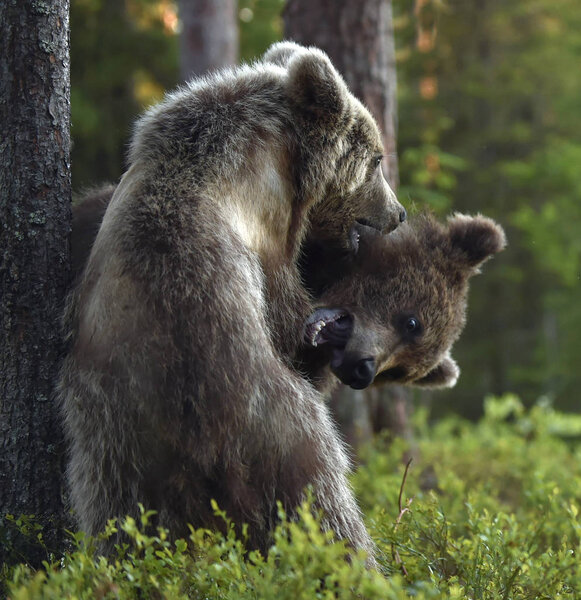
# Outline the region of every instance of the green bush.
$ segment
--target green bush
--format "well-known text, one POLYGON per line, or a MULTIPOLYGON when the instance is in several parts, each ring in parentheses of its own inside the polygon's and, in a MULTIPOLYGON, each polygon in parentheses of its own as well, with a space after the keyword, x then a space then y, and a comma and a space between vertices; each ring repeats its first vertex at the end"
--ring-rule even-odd
MULTIPOLYGON (((93 541, 74 535, 75 550, 35 573, 23 564, 10 572, 6 579, 11 600, 35 600, 45 598, 271 599, 275 600, 324 598, 439 599, 575 599, 581 597, 581 524, 579 518, 581 492, 581 416, 558 414, 544 402, 527 412, 514 396, 486 400, 486 416, 476 425, 453 417, 428 427, 425 411, 416 414, 417 446, 409 448, 400 439, 389 443, 381 438, 365 451, 362 466, 352 479, 379 551, 380 572, 365 570, 365 556, 351 553, 342 542, 333 542, 331 534, 322 533, 306 502, 295 523, 283 516, 268 555, 247 551, 230 526, 227 535, 194 529, 188 539, 171 544, 163 530, 153 537, 142 534, 151 514, 142 511, 141 524, 129 519, 122 524, 132 543, 119 549, 116 557, 106 559, 95 554, 93 541), (405 478, 402 456, 411 453, 415 458, 405 478)), ((114 531, 115 523, 109 524, 108 533, 114 531)))

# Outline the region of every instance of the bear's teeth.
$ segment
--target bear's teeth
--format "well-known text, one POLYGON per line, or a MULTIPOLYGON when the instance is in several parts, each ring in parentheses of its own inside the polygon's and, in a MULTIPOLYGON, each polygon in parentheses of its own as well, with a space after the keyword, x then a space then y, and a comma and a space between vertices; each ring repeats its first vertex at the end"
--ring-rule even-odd
POLYGON ((311 344, 315 347, 317 347, 318 343, 319 336, 322 329, 326 326, 326 322, 324 320, 320 320, 314 325, 313 332, 311 339, 311 344))

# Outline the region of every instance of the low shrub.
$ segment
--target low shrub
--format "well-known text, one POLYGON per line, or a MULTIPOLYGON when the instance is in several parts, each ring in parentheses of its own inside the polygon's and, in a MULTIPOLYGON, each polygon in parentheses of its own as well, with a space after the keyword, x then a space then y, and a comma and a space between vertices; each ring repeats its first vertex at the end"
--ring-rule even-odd
MULTIPOLYGON (((378 547, 380 572, 365 570, 365 556, 352 553, 343 542, 333 541, 331 533, 322 533, 307 501, 300 509, 298 519, 290 522, 283 513, 268 556, 247 550, 230 525, 227 535, 194 529, 188 539, 170 543, 162 529, 154 537, 142 533, 152 514, 142 510, 140 523, 128 518, 121 525, 131 541, 108 559, 96 555, 93 542, 79 533, 73 536, 74 550, 36 572, 23 564, 4 573, 11 600, 148 598, 187 599, 259 599, 288 600, 321 598, 418 599, 581 599, 581 524, 578 516, 581 497, 581 416, 558 414, 544 401, 527 412, 514 396, 487 399, 484 419, 475 424, 451 417, 429 427, 425 410, 415 415, 416 441, 412 448, 401 440, 378 439, 363 453, 363 465, 352 479, 366 515, 368 525, 378 547), (415 457, 408 470, 401 458, 410 454, 415 457)), ((111 534, 117 524, 111 522, 103 535, 111 534)))

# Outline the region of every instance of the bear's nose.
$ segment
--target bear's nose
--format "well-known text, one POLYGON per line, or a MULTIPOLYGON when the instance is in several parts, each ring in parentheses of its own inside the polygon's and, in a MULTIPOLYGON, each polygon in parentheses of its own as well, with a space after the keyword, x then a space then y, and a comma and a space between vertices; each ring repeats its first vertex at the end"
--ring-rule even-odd
POLYGON ((375 362, 373 358, 365 358, 357 362, 354 366, 349 384, 354 389, 364 389, 372 383, 375 375, 375 362))
POLYGON ((399 219, 400 223, 403 223, 407 218, 407 213, 405 209, 403 207, 401 211, 399 214, 399 219))

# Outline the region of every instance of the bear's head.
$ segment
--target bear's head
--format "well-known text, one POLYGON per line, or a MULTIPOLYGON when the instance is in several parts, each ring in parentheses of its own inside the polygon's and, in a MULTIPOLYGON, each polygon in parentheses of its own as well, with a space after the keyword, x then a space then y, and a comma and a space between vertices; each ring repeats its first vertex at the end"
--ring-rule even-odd
POLYGON ((406 217, 406 211, 397 200, 384 177, 381 166, 384 149, 378 127, 368 110, 353 96, 325 53, 315 48, 305 48, 291 42, 282 42, 272 46, 263 57, 264 62, 282 67, 287 73, 286 85, 298 141, 298 155, 293 169, 299 197, 304 196, 309 209, 309 236, 318 240, 340 240, 346 248, 349 243, 349 231, 357 223, 385 232, 393 231, 406 217))
POLYGON ((377 126, 367 109, 352 95, 325 53, 315 48, 284 42, 273 46, 259 62, 221 71, 193 81, 169 95, 158 105, 151 108, 137 121, 129 155, 132 177, 140 180, 140 191, 163 198, 219 197, 226 210, 226 216, 248 246, 262 254, 269 264, 276 264, 281 258, 294 260, 308 232, 320 239, 338 240, 348 245, 348 233, 355 223, 361 223, 383 232, 394 230, 405 218, 406 213, 387 183, 381 170, 382 142, 377 126))
POLYGON ((374 381, 433 387, 449 387, 455 384, 460 371, 449 352, 464 327, 469 277, 479 272, 480 265, 505 246, 505 236, 501 227, 486 217, 454 214, 444 226, 429 216, 418 217, 387 236, 382 236, 370 228, 359 226, 352 233, 353 253, 331 268, 343 270, 344 276, 334 283, 317 288, 319 281, 308 281, 309 286, 319 292, 318 309, 306 320, 305 339, 309 348, 305 362, 319 365, 326 363, 342 382, 356 389, 365 388, 374 381))

